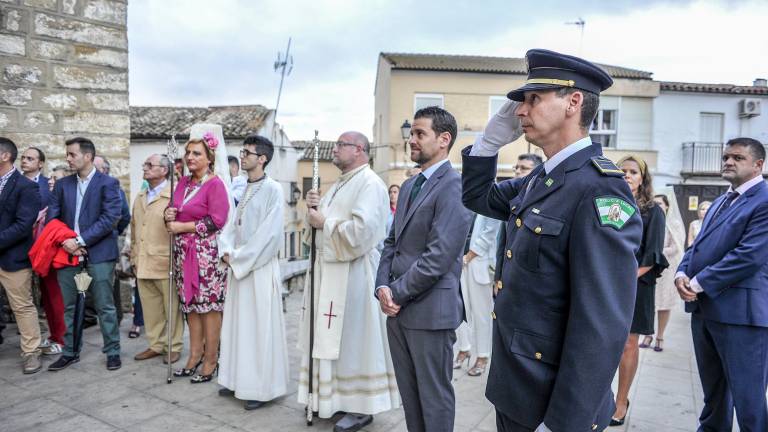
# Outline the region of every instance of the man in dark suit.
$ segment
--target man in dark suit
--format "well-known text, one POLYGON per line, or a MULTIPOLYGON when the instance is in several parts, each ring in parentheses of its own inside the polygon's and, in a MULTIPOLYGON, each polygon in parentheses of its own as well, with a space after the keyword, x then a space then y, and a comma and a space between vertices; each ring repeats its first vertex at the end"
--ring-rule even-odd
POLYGON ((722 177, 732 185, 727 193, 714 201, 703 222, 701 230, 691 248, 686 252, 676 275, 675 284, 682 299, 686 301, 686 311, 692 313, 691 324, 695 352, 704 394, 704 407, 699 418, 700 424, 698 431, 732 431, 734 406, 740 430, 744 432, 768 431, 768 410, 766 406, 766 390, 768 386, 768 244, 768 188, 762 175, 766 152, 762 143, 750 138, 734 138, 726 144, 722 158, 722 177))
POLYGON ((36 373, 41 369, 40 350, 41 335, 32 293, 32 273, 31 264, 27 254, 32 245, 32 228, 40 208, 40 197, 36 189, 37 185, 17 171, 13 165, 18 154, 16 146, 11 140, 0 136, 0 283, 5 287, 10 307, 14 314, 18 325, 23 361, 22 371, 26 374, 36 373))
POLYGON ((20 168, 24 176, 34 181, 39 185, 39 189, 41 201, 41 209, 47 207, 50 194, 48 182, 50 180, 42 174, 42 171, 46 160, 45 153, 40 149, 36 147, 29 147, 22 153, 21 158, 20 168))
POLYGON ((604 70, 582 59, 545 50, 530 50, 526 55, 530 75, 524 86, 507 94, 511 100, 490 120, 482 136, 463 151, 463 199, 466 206, 479 214, 508 221, 502 275, 494 310, 493 347, 486 396, 495 405, 498 431, 547 431, 562 432, 604 430, 615 409, 611 386, 631 324, 636 292, 636 252, 641 241, 642 225, 639 212, 621 171, 602 155, 601 145, 590 141, 588 132, 599 105, 599 93, 613 83, 604 70), (526 177, 495 183, 498 150, 517 136, 520 124, 527 140, 542 149, 548 160, 526 177))
POLYGON ((453 431, 455 412, 455 397, 451 382, 453 349, 456 338, 455 331, 463 318, 463 305, 459 287, 463 249, 473 216, 460 203, 461 183, 459 174, 452 169, 448 155, 456 138, 457 128, 455 119, 449 112, 437 107, 429 107, 416 111, 410 137, 411 159, 421 165, 421 173, 405 181, 402 186, 394 221, 384 245, 376 280, 376 294, 383 312, 388 315, 387 330, 396 378, 403 402, 407 426, 410 431, 453 431))
POLYGON ((73 315, 77 292, 74 278, 84 267, 93 279, 90 288, 98 314, 104 343, 103 351, 107 356, 107 369, 113 370, 121 368, 119 335, 115 307, 112 296, 112 280, 115 262, 118 256, 116 225, 120 217, 122 203, 120 198, 118 181, 97 171, 94 166, 95 148, 93 142, 86 138, 78 137, 66 141, 67 161, 75 173, 56 182, 49 206, 47 219, 59 219, 77 233, 77 237, 66 240, 61 246, 68 252, 86 259, 79 266, 59 269, 57 275, 64 299, 67 330, 62 356, 47 368, 52 371, 61 370, 78 361, 80 348, 73 345, 73 315))

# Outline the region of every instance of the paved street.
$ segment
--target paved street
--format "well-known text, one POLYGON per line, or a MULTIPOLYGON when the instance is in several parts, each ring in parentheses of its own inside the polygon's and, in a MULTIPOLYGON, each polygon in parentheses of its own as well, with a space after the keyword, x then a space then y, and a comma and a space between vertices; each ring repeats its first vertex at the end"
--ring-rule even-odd
MULTIPOLYGON (((180 432, 209 431, 304 431, 303 407, 296 402, 298 352, 295 348, 300 293, 295 293, 287 299, 287 320, 291 368, 291 394, 259 410, 247 412, 237 400, 218 396, 215 383, 192 385, 186 379, 178 379, 171 385, 166 384, 166 369, 159 358, 136 363, 132 356, 146 347, 143 339, 127 339, 130 319, 124 319, 121 331, 123 356, 123 368, 112 373, 105 369, 105 357, 100 353, 101 339, 98 327, 87 328, 82 362, 58 373, 44 371, 31 376, 22 376, 15 325, 5 329, 6 342, 0 348, 0 426, 2 432, 23 431, 90 432, 124 430, 134 432, 176 430, 180 432)), ((700 388, 693 359, 687 315, 677 311, 673 316, 667 338, 667 348, 662 354, 641 349, 641 365, 630 398, 632 403, 626 428, 611 428, 611 431, 667 431, 674 432, 695 430, 697 414, 701 407, 700 388)), ((484 397, 485 379, 466 376, 466 368, 454 375, 457 398, 456 431, 496 431, 492 407, 484 397)), ((406 431, 402 409, 375 416, 374 423, 365 431, 406 431)), ((332 421, 317 419, 312 431, 332 431, 332 421)), ((44 367, 54 359, 45 358, 44 367)))

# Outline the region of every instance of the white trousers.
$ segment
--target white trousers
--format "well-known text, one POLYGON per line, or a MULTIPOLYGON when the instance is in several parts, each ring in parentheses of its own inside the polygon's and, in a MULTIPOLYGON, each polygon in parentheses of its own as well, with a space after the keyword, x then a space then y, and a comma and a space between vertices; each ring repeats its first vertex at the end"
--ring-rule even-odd
POLYGON ((471 351, 474 343, 476 357, 490 358, 492 341, 492 322, 493 298, 492 281, 488 268, 488 260, 478 257, 463 267, 461 278, 461 290, 467 316, 467 322, 462 322, 457 331, 457 343, 460 351, 471 351))

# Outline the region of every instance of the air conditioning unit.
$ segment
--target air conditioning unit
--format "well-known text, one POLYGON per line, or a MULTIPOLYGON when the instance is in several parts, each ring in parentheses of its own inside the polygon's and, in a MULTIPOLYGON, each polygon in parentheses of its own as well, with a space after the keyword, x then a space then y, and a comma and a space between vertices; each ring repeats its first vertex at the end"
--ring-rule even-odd
POLYGON ((739 117, 743 118, 747 117, 753 117, 757 116, 761 114, 761 100, 757 99, 744 99, 739 102, 739 117))

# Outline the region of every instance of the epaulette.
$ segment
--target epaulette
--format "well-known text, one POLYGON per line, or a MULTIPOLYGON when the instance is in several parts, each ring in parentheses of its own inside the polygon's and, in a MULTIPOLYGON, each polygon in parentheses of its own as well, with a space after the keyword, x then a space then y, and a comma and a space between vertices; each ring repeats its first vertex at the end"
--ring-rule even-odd
POLYGON ((603 156, 595 156, 591 158, 593 164, 600 173, 607 176, 620 177, 624 177, 624 172, 617 167, 611 160, 603 156))

